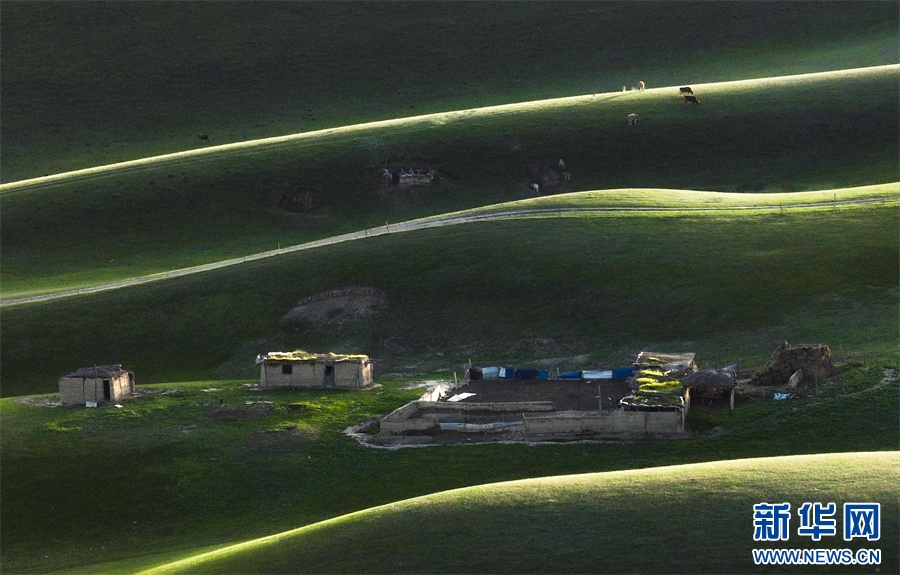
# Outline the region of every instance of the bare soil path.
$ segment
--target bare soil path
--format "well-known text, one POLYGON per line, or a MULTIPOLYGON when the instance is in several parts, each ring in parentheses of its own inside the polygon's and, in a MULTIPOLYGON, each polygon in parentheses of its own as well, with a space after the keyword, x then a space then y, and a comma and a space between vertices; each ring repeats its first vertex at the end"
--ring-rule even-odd
MULTIPOLYGON (((4 307, 48 301, 155 282, 242 264, 290 253, 309 250, 336 244, 389 234, 478 222, 540 217, 567 217, 573 215, 599 213, 671 213, 688 212, 693 213, 723 211, 778 211, 786 209, 777 203, 770 206, 735 206, 719 208, 634 208, 630 207, 578 208, 519 208, 487 211, 475 210, 434 216, 381 226, 283 248, 193 267, 86 287, 24 297, 0 300, 0 307, 4 307)), ((819 209, 840 206, 900 201, 900 196, 888 198, 874 198, 840 201, 827 201, 804 204, 792 204, 789 209, 819 209)))

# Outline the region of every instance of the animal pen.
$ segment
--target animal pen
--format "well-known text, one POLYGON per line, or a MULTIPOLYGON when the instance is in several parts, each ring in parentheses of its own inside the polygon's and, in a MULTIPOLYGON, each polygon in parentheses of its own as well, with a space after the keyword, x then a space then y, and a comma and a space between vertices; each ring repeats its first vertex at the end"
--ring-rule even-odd
POLYGON ((684 433, 686 409, 681 378, 694 371, 694 354, 655 354, 642 352, 632 367, 611 370, 571 372, 550 377, 546 370, 520 370, 494 367, 470 368, 465 383, 437 385, 420 398, 401 407, 381 418, 379 433, 366 439, 369 443, 383 445, 450 443, 462 441, 534 441, 583 437, 610 438, 649 436, 679 436, 684 433), (645 391, 639 379, 650 371, 663 374, 665 385, 645 391))
POLYGON ((260 389, 289 388, 323 388, 346 389, 365 389, 373 386, 373 364, 367 355, 314 354, 299 350, 291 352, 269 352, 258 356, 255 363, 260 366, 260 389))
POLYGON ((82 368, 59 379, 59 390, 61 403, 70 405, 83 403, 90 404, 117 402, 126 397, 134 394, 134 374, 123 369, 121 365, 117 364, 82 368))

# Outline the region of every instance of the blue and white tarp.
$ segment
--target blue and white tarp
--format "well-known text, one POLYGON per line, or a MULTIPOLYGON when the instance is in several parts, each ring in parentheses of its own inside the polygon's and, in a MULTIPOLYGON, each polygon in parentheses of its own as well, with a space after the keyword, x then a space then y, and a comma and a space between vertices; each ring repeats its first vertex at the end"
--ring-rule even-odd
POLYGON ((501 367, 483 367, 482 372, 483 379, 495 379, 500 377, 500 373, 501 367))

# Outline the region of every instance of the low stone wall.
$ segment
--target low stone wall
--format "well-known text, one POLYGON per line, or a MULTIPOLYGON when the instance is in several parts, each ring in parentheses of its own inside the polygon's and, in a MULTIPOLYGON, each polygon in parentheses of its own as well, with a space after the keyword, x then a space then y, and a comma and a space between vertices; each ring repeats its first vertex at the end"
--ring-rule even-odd
POLYGON ((428 435, 443 430, 483 431, 483 427, 494 425, 499 429, 513 427, 510 421, 487 422, 491 414, 508 420, 511 415, 522 414, 524 433, 538 435, 564 435, 607 434, 611 435, 678 434, 684 433, 684 417, 682 411, 628 411, 590 412, 574 411, 556 412, 553 403, 548 401, 488 403, 450 403, 419 400, 408 403, 381 418, 379 435, 428 435), (485 421, 481 423, 459 423, 454 420, 466 417, 485 417, 485 421))
POLYGON ((450 403, 425 400, 418 400, 409 403, 393 411, 382 418, 379 433, 385 435, 406 435, 420 433, 430 433, 439 429, 441 423, 468 416, 505 415, 536 412, 551 412, 555 410, 552 402, 540 401, 528 402, 476 403, 450 403))
POLYGON ((602 434, 623 435, 664 434, 679 434, 684 432, 684 420, 682 411, 662 411, 658 412, 638 411, 619 411, 590 413, 582 412, 564 412, 536 415, 524 414, 525 432, 533 434, 602 434))
POLYGON ((791 346, 785 341, 775 352, 765 367, 754 375, 750 383, 759 386, 776 386, 787 385, 792 374, 799 370, 803 370, 804 380, 823 379, 834 376, 836 371, 833 364, 829 347, 823 344, 791 346))

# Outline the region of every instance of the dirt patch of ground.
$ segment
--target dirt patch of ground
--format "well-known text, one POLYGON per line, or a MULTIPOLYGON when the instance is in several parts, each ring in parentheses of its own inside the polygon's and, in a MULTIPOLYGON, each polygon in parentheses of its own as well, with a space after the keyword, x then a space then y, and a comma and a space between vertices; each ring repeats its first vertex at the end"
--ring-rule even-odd
POLYGON ((230 419, 240 419, 244 420, 265 418, 275 412, 271 403, 265 402, 261 402, 245 406, 236 406, 226 404, 218 406, 209 413, 209 417, 215 420, 230 419))
POLYGON ((19 397, 14 399, 13 402, 39 407, 59 407, 63 405, 60 400, 58 394, 42 394, 44 395, 39 395, 19 397))
POLYGON ((236 455, 243 459, 255 461, 292 453, 304 448, 320 436, 320 432, 312 426, 301 424, 288 426, 284 428, 260 431, 253 433, 236 451, 236 455))
POLYGON ((476 394, 462 400, 463 403, 487 403, 529 401, 551 401, 558 411, 597 411, 600 407, 600 397, 603 397, 603 409, 618 409, 620 399, 632 393, 627 379, 575 380, 526 380, 504 379, 473 380, 454 390, 453 394, 472 393, 476 394))
POLYGON ((299 322, 308 322, 323 326, 341 328, 378 312, 385 302, 385 296, 383 292, 374 288, 362 287, 352 287, 338 290, 333 290, 312 296, 303 300, 283 317, 283 321, 288 323, 299 322))

